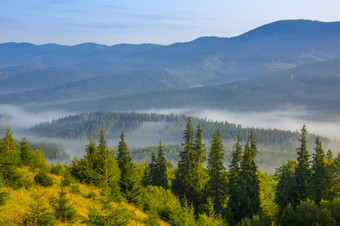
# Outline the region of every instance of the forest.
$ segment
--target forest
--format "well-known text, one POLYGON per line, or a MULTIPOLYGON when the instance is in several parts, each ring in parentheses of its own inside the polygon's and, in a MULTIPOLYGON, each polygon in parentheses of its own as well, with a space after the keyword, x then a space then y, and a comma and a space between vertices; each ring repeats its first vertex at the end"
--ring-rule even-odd
POLYGON ((103 128, 99 133, 98 143, 92 138, 85 148, 85 155, 80 158, 75 157, 70 164, 48 163, 42 151, 32 149, 25 137, 17 143, 9 126, 0 140, 0 224, 40 225, 71 224, 104 225, 258 225, 340 225, 340 154, 333 154, 331 150, 324 151, 321 139, 316 135, 311 146, 307 138, 308 132, 305 124, 297 135, 298 144, 295 148, 296 160, 287 162, 277 168, 274 174, 265 173, 258 169, 255 159, 259 152, 257 140, 257 130, 251 130, 247 137, 237 135, 237 140, 232 148, 228 164, 224 164, 225 153, 222 138, 222 128, 215 127, 209 144, 204 144, 203 139, 204 130, 200 123, 189 117, 185 121, 182 144, 178 164, 174 166, 165 157, 165 145, 160 141, 158 146, 154 147, 148 162, 137 163, 132 161, 130 148, 125 140, 125 133, 121 130, 119 145, 115 147, 108 147, 103 128), (23 208, 16 204, 21 202, 23 208))

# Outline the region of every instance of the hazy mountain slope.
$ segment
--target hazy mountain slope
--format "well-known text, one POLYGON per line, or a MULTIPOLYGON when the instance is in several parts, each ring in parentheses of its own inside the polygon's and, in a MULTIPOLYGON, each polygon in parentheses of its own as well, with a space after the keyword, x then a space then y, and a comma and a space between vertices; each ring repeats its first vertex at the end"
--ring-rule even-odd
MULTIPOLYGON (((110 46, 87 43, 74 46, 65 46, 49 44, 39 46, 26 43, 10 43, 0 44, 0 75, 2 92, 0 104, 39 104, 53 101, 66 103, 83 100, 84 102, 72 104, 72 109, 97 110, 103 109, 126 110, 156 107, 193 106, 204 106, 246 110, 251 109, 262 110, 272 108, 288 102, 309 104, 320 97, 328 103, 320 102, 325 108, 337 108, 331 101, 337 101, 337 90, 327 88, 322 75, 314 73, 313 83, 306 84, 305 81, 289 80, 285 77, 278 77, 274 80, 269 78, 278 72, 310 64, 334 59, 340 57, 340 22, 322 22, 303 20, 291 20, 270 23, 233 38, 203 37, 187 43, 180 43, 164 46, 150 44, 136 45, 125 44, 110 46), (19 66, 9 68, 4 66, 31 64, 25 71, 19 66), (306 91, 301 96, 298 92, 284 93, 294 89, 306 91), (210 86, 211 87, 178 91, 177 89, 210 86), (273 73, 269 77, 252 79, 256 76, 263 75, 273 73), (144 94, 144 92, 167 91, 156 93, 144 94), (316 87, 315 83, 324 84, 316 87), (100 99, 91 102, 95 97, 100 99), (316 92, 310 91, 316 88, 316 92), (225 84, 220 86, 211 85, 225 84)), ((332 84, 338 84, 336 80, 332 80, 332 84)), ((338 69, 333 67, 327 71, 338 69)))
POLYGON ((338 89, 340 76, 340 59, 336 59, 330 61, 317 63, 262 76, 255 77, 251 79, 233 82, 221 85, 201 87, 187 89, 148 93, 142 94, 99 99, 91 101, 82 101, 52 107, 57 108, 65 108, 75 111, 87 111, 92 109, 107 110, 137 110, 157 108, 171 108, 198 107, 207 108, 212 107, 221 109, 238 110, 256 110, 260 111, 273 109, 288 104, 296 104, 305 106, 316 110, 336 112, 340 112, 340 90, 338 89))

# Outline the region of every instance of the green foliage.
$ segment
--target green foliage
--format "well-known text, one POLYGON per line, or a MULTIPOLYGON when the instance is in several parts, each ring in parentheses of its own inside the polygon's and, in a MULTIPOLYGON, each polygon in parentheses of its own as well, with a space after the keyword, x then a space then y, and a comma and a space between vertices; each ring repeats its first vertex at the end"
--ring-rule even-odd
POLYGON ((296 208, 295 214, 296 214, 295 222, 299 225, 303 226, 306 225, 306 226, 313 225, 335 225, 336 221, 335 220, 331 215, 329 211, 325 209, 321 209, 316 205, 314 201, 307 199, 307 200, 300 203, 296 208))
POLYGON ((110 208, 105 214, 101 213, 100 211, 93 207, 89 209, 88 218, 83 221, 82 223, 84 223, 88 225, 94 225, 107 226, 111 225, 124 226, 129 224, 129 223, 133 218, 132 216, 127 209, 121 206, 119 206, 115 208, 111 207, 110 208))
POLYGON ((58 176, 63 176, 66 170, 66 167, 63 165, 59 163, 55 164, 52 164, 50 167, 50 173, 58 176))
POLYGON ((54 206, 53 204, 54 214, 55 218, 60 220, 60 221, 69 223, 73 223, 76 221, 77 217, 77 213, 73 206, 74 205, 68 205, 69 201, 66 196, 67 194, 66 190, 64 188, 60 188, 62 189, 58 192, 58 197, 55 201, 54 206))
POLYGON ((240 165, 240 163, 242 159, 242 152, 241 139, 239 135, 238 138, 237 142, 234 146, 234 150, 232 153, 232 158, 231 162, 229 166, 228 181, 228 195, 229 197, 227 207, 228 205, 228 208, 227 213, 229 222, 233 224, 241 220, 240 216, 242 206, 240 206, 239 193, 241 189, 240 174, 241 170, 240 165))
POLYGON ((20 152, 21 158, 21 160, 23 164, 24 165, 28 166, 31 162, 32 155, 31 153, 31 149, 26 138, 23 137, 20 144, 20 148, 21 154, 20 152))
POLYGON ((143 191, 141 198, 142 201, 141 205, 143 210, 148 212, 157 214, 159 217, 167 222, 171 222, 171 217, 175 216, 171 213, 177 209, 181 209, 181 205, 179 200, 170 190, 166 190, 162 187, 154 186, 147 186, 143 191))
POLYGON ((224 207, 227 191, 226 189, 227 185, 225 169, 223 163, 224 156, 223 149, 223 145, 219 130, 217 130, 213 137, 211 141, 211 150, 209 154, 208 161, 208 169, 209 179, 207 183, 207 187, 206 190, 207 196, 211 198, 214 205, 215 212, 219 214, 222 214, 224 207))
POLYGON ((252 130, 250 137, 245 146, 244 151, 240 165, 241 166, 240 179, 240 200, 241 212, 240 216, 243 218, 248 218, 259 213, 260 209, 259 190, 259 181, 257 173, 257 167, 255 163, 254 159, 258 151, 254 133, 252 130), (249 141, 250 139, 250 147, 249 145, 249 141))
POLYGON ((32 200, 33 198, 33 202, 30 206, 29 212, 25 214, 25 216, 23 222, 24 225, 37 225, 41 226, 46 225, 54 225, 55 223, 54 216, 53 218, 53 213, 49 211, 49 210, 46 206, 44 198, 45 193, 41 193, 38 191, 34 191, 31 195, 32 200))
POLYGON ((39 184, 40 185, 48 187, 53 185, 53 181, 52 177, 48 176, 46 172, 42 171, 38 173, 34 178, 35 183, 39 184))
POLYGON ((314 203, 319 204, 321 200, 326 198, 325 191, 327 187, 330 183, 330 172, 327 172, 327 167, 325 161, 325 153, 323 149, 322 148, 320 140, 318 136, 315 141, 315 149, 314 147, 315 152, 313 155, 313 159, 311 169, 311 183, 310 188, 311 198, 316 202, 314 203))
POLYGON ((170 189, 169 183, 167 169, 167 162, 164 156, 165 151, 164 150, 161 141, 160 141, 158 149, 157 159, 154 152, 153 153, 151 158, 151 162, 145 172, 144 179, 144 184, 150 183, 149 184, 149 185, 160 186, 166 189, 170 189))
POLYGON ((5 191, 1 192, 1 189, 0 192, 0 206, 1 206, 5 205, 9 198, 9 192, 5 191))
POLYGON ((198 123, 196 138, 194 135, 193 128, 191 123, 191 119, 189 116, 183 138, 184 140, 183 147, 183 151, 179 155, 178 169, 175 172, 175 178, 172 187, 173 191, 177 194, 182 198, 186 198, 190 202, 197 206, 201 203, 200 197, 202 196, 203 189, 207 180, 205 171, 203 168, 203 164, 206 159, 204 155, 205 151, 204 146, 202 143, 202 133, 200 125, 198 123))
POLYGON ((45 153, 39 150, 36 150, 31 152, 31 161, 29 165, 31 170, 33 171, 37 169, 44 171, 46 171, 50 168, 49 167, 45 158, 45 153))
POLYGON ((299 139, 300 143, 300 147, 298 148, 297 149, 297 158, 298 164, 295 171, 295 177, 296 181, 295 194, 296 196, 294 202, 292 203, 294 207, 295 206, 302 201, 306 201, 309 196, 309 187, 311 172, 309 168, 309 153, 307 150, 307 129, 305 125, 304 124, 301 130, 301 135, 299 139))
POLYGON ((276 193, 275 202, 279 205, 280 209, 280 212, 284 210, 288 204, 293 204, 295 201, 295 182, 296 184, 295 175, 295 170, 297 166, 297 162, 295 161, 288 161, 288 162, 284 164, 279 168, 277 170, 275 174, 276 179, 278 182, 276 188, 276 193))

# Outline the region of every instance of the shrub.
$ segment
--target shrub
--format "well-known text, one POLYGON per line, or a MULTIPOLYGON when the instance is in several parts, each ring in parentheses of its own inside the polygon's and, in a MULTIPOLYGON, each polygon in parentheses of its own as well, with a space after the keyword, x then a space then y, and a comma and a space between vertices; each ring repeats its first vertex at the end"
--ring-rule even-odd
POLYGON ((35 183, 39 184, 40 185, 48 187, 48 186, 52 186, 53 184, 53 179, 44 172, 39 172, 34 178, 35 183))

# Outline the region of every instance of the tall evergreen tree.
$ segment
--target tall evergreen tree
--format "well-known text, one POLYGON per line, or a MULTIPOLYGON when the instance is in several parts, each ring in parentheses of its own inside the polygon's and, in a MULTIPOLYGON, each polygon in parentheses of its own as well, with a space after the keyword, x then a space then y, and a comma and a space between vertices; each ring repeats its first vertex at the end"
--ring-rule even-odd
POLYGON ((297 159, 298 163, 297 167, 295 171, 296 184, 295 191, 296 193, 294 203, 292 203, 293 206, 297 206, 301 201, 306 201, 309 196, 309 188, 310 178, 311 172, 309 168, 309 154, 307 150, 307 129, 305 125, 304 124, 301 130, 301 135, 299 139, 300 143, 300 147, 298 148, 297 149, 297 159))
POLYGON ((193 166, 195 161, 194 156, 194 135, 190 117, 189 116, 188 121, 184 132, 184 136, 183 150, 179 155, 179 160, 178 167, 175 173, 175 179, 173 183, 173 189, 174 193, 179 195, 182 198, 186 197, 191 202, 194 195, 193 192, 194 191, 193 186, 193 171, 194 167, 193 166))
POLYGON ((122 130, 120 137, 121 140, 119 141, 118 148, 118 152, 117 159, 119 167, 123 173, 123 171, 124 171, 131 166, 131 159, 129 151, 128 153, 128 149, 127 145, 125 141, 125 136, 123 131, 122 130))
POLYGON ((200 124, 198 124, 197 129, 197 131, 194 143, 194 161, 193 180, 194 186, 197 192, 195 193, 200 193, 203 189, 205 185, 206 181, 206 173, 203 165, 206 161, 205 151, 206 152, 203 142, 202 144, 202 130, 200 124))
POLYGON ((133 202, 134 204, 139 205, 141 201, 140 199, 141 193, 141 185, 139 180, 135 172, 135 170, 133 164, 131 163, 131 159, 127 144, 125 142, 125 137, 123 132, 122 132, 120 137, 121 139, 118 145, 118 165, 121 171, 121 175, 119 181, 120 191, 129 202, 133 202))
POLYGON ((58 219, 63 222, 71 223, 75 222, 77 217, 77 213, 73 206, 69 204, 69 199, 66 197, 67 193, 64 187, 62 187, 60 191, 58 193, 58 197, 55 201, 55 204, 53 205, 54 213, 55 218, 58 219))
POLYGON ((255 157, 258 151, 254 133, 252 129, 250 137, 250 147, 249 144, 249 139, 244 147, 244 151, 241 162, 240 183, 240 203, 242 207, 241 218, 247 217, 249 218, 254 215, 257 214, 260 209, 259 190, 259 181, 257 173, 257 168, 255 162, 255 157))
POLYGON ((32 152, 27 140, 25 137, 23 137, 20 143, 20 153, 22 164, 27 166, 31 163, 32 157, 32 152))
POLYGON ((329 184, 330 186, 329 176, 327 172, 327 169, 325 161, 325 153, 322 147, 319 137, 317 137, 315 141, 315 149, 314 147, 315 152, 313 155, 313 159, 311 169, 311 197, 315 202, 318 205, 322 199, 326 198, 324 192, 329 184))
POLYGON ((6 133, 5 136, 0 139, 0 167, 2 166, 7 168, 8 167, 12 167, 16 166, 20 164, 20 153, 18 152, 16 143, 13 137, 12 132, 9 126, 7 125, 6 133))
POLYGON ((159 145, 157 158, 156 165, 156 169, 154 185, 163 187, 164 189, 168 189, 169 187, 167 172, 167 164, 166 160, 164 156, 165 152, 162 145, 162 142, 160 141, 159 145))
POLYGON ((239 197, 240 187, 240 173, 241 171, 240 164, 242 157, 242 152, 241 139, 239 134, 237 137, 237 142, 234 146, 234 150, 231 155, 232 155, 232 158, 230 166, 229 164, 228 183, 228 193, 229 197, 228 204, 228 217, 231 224, 235 224, 241 220, 238 216, 240 216, 241 210, 243 208, 240 203, 239 197))
POLYGON ((157 177, 157 161, 155 152, 153 149, 151 157, 151 162, 149 164, 150 177, 151 181, 151 185, 156 185, 157 177))
POLYGON ((224 202, 226 198, 226 180, 225 169, 223 163, 224 158, 223 145, 219 129, 214 134, 211 143, 211 148, 208 159, 208 169, 209 179, 207 185, 206 191, 208 196, 212 199, 216 213, 222 214, 224 202))
POLYGON ((280 212, 282 213, 288 205, 294 203, 295 197, 295 170, 297 166, 297 162, 295 161, 288 161, 288 162, 284 164, 276 170, 275 176, 278 182, 276 186, 276 194, 275 201, 278 205, 280 208, 280 212))

